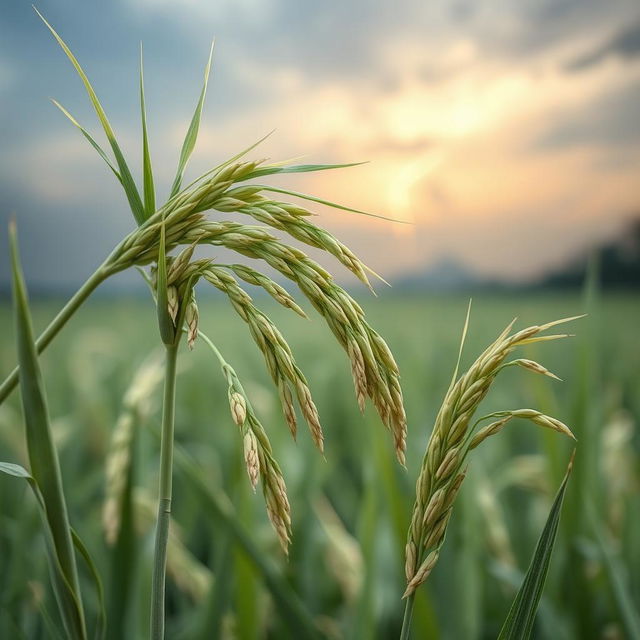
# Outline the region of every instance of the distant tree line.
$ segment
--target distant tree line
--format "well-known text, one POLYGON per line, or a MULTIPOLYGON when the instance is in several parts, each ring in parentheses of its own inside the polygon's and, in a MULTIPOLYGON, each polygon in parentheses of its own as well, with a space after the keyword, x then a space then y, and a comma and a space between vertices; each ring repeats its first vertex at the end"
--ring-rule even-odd
POLYGON ((552 288, 569 288, 581 286, 584 281, 588 264, 591 259, 596 259, 600 283, 604 288, 635 289, 640 288, 640 218, 637 218, 628 226, 623 234, 614 241, 593 249, 589 254, 580 256, 565 268, 554 272, 544 277, 537 283, 535 287, 552 288))

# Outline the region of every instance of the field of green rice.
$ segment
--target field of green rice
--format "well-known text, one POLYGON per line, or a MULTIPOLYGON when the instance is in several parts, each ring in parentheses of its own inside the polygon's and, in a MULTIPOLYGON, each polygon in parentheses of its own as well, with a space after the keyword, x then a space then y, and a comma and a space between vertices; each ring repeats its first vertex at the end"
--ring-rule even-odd
MULTIPOLYGON (((174 527, 170 543, 167 594, 167 638, 300 638, 295 615, 310 615, 329 638, 397 638, 403 614, 404 548, 419 468, 434 418, 451 379, 468 301, 465 296, 401 296, 382 290, 379 299, 357 290, 370 323, 386 338, 400 367, 408 420, 407 471, 396 463, 391 439, 371 406, 361 417, 354 397, 348 360, 317 315, 306 321, 258 295, 255 299, 285 335, 312 389, 325 432, 325 459, 315 450, 306 429, 293 444, 262 358, 225 298, 200 300, 202 326, 238 373, 271 440, 286 479, 293 515, 293 544, 287 561, 268 522, 262 497, 253 494, 244 469, 241 440, 228 410, 227 385, 213 354, 200 343, 179 361, 175 438, 180 448, 174 472, 174 527), (218 508, 233 509, 234 531, 227 528, 218 508)), ((585 312, 590 316, 566 326, 576 338, 527 347, 521 356, 537 360, 565 381, 559 382, 515 368, 504 371, 483 406, 487 411, 531 406, 563 420, 578 437, 577 454, 534 637, 552 640, 638 638, 640 591, 640 381, 639 298, 632 294, 480 294, 474 301, 462 363, 468 366, 515 315, 518 328, 585 312)), ((134 462, 127 484, 130 502, 117 544, 107 545, 101 516, 105 498, 105 465, 114 426, 127 410, 122 404, 138 368, 159 344, 154 306, 149 299, 95 298, 82 308, 41 358, 71 521, 92 554, 104 581, 110 638, 144 638, 148 632, 148 604, 157 485, 161 383, 154 388, 146 420, 134 412, 136 438, 134 462)), ((570 440, 521 421, 515 422, 474 452, 439 563, 416 599, 412 637, 454 639, 495 638, 521 581, 572 451, 570 440)), ((56 619, 38 510, 27 484, 5 475, 0 476, 0 638, 51 638, 56 619)), ((18 390, 0 408, 0 460, 27 465, 18 390)), ((17 362, 10 304, 0 306, 0 371, 3 379, 17 362)), ((58 301, 34 301, 32 309, 37 332, 60 306, 58 301)), ((96 615, 96 602, 88 574, 81 563, 81 578, 90 628, 96 615)))

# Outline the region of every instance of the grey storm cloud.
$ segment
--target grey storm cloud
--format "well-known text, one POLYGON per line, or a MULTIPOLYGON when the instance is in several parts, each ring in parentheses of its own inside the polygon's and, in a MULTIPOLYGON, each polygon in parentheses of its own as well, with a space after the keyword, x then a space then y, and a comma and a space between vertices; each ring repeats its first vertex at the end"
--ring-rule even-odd
POLYGON ((617 148, 636 145, 640 140, 640 122, 638 118, 638 104, 640 104, 640 83, 636 82, 616 93, 603 96, 584 110, 577 116, 571 113, 558 114, 556 121, 551 127, 535 140, 533 148, 539 150, 573 147, 581 145, 592 145, 617 148))
POLYGON ((567 66, 568 71, 582 71, 590 68, 611 57, 614 57, 629 60, 640 56, 640 19, 638 21, 622 28, 600 45, 571 61, 567 66))

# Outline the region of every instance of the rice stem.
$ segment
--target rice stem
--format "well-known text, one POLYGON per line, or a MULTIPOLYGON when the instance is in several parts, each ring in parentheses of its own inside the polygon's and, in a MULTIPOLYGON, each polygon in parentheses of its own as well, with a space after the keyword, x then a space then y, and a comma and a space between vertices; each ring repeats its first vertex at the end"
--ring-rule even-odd
POLYGON ((153 569, 151 607, 151 629, 150 636, 152 640, 163 640, 164 636, 165 604, 165 585, 168 537, 171 514, 172 486, 172 473, 174 434, 176 371, 178 348, 178 343, 166 346, 165 374, 161 442, 159 493, 158 510, 153 569))
MULTIPOLYGON (((36 349, 38 354, 42 352, 78 309, 96 288, 110 275, 104 265, 93 273, 68 301, 65 305, 50 323, 36 341, 36 349)), ((0 404, 4 401, 16 386, 18 381, 19 367, 16 367, 4 381, 0 387, 0 404)))
POLYGON ((400 640, 409 640, 410 635, 411 623, 415 594, 416 593, 412 593, 406 598, 405 603, 405 608, 400 636, 400 640))

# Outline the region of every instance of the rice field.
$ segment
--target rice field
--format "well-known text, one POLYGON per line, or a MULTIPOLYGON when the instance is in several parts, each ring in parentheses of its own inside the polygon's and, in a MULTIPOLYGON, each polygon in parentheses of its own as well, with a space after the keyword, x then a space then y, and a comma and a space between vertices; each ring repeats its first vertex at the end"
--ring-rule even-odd
MULTIPOLYGON (((405 544, 418 474, 427 441, 453 371, 468 300, 462 296, 401 296, 384 289, 376 300, 360 289, 353 293, 393 351, 400 368, 408 421, 407 470, 396 463, 392 438, 370 405, 361 417, 354 395, 349 362, 320 318, 305 320, 257 294, 256 301, 284 334, 310 384, 325 433, 324 459, 303 428, 293 443, 262 357, 224 297, 199 298, 201 325, 235 369, 271 441, 286 481, 291 504, 293 539, 287 560, 268 521, 262 496, 253 494, 245 469, 241 439, 229 411, 226 380, 211 352, 198 339, 193 352, 180 353, 177 383, 173 523, 169 541, 166 634, 168 638, 300 638, 309 618, 327 638, 397 638, 402 621, 405 544)), ((578 438, 576 464, 569 484, 551 566, 533 636, 546 639, 637 638, 640 591, 640 443, 637 427, 640 411, 640 342, 637 338, 640 301, 636 295, 590 291, 584 294, 482 294, 475 299, 461 366, 464 370, 516 315, 517 328, 587 312, 590 316, 572 324, 573 339, 527 346, 521 355, 542 363, 565 382, 559 382, 515 368, 504 372, 482 406, 481 412, 532 406, 565 422, 578 438)), ((78 312, 41 358, 71 523, 87 546, 103 579, 110 638, 147 638, 158 465, 162 386, 148 358, 159 346, 155 308, 149 299, 96 298, 78 312), (118 475, 112 434, 128 420, 133 426, 132 459, 121 479, 126 498, 115 534, 104 522, 108 460, 118 475)), ((441 557, 429 579, 416 593, 412 638, 496 638, 526 569, 573 447, 570 440, 522 421, 516 421, 475 451, 451 521, 441 557)), ((46 552, 36 502, 26 484, 2 474, 0 488, 0 638, 55 638, 59 624, 47 570, 46 552)), ((18 391, 0 407, 0 460, 28 466, 18 391)), ((4 377, 15 364, 15 336, 9 303, 0 306, 0 370, 4 377)), ((80 561, 80 579, 90 629, 99 611, 91 577, 80 561)), ((61 303, 37 300, 32 306, 36 330, 44 327, 61 303)))

